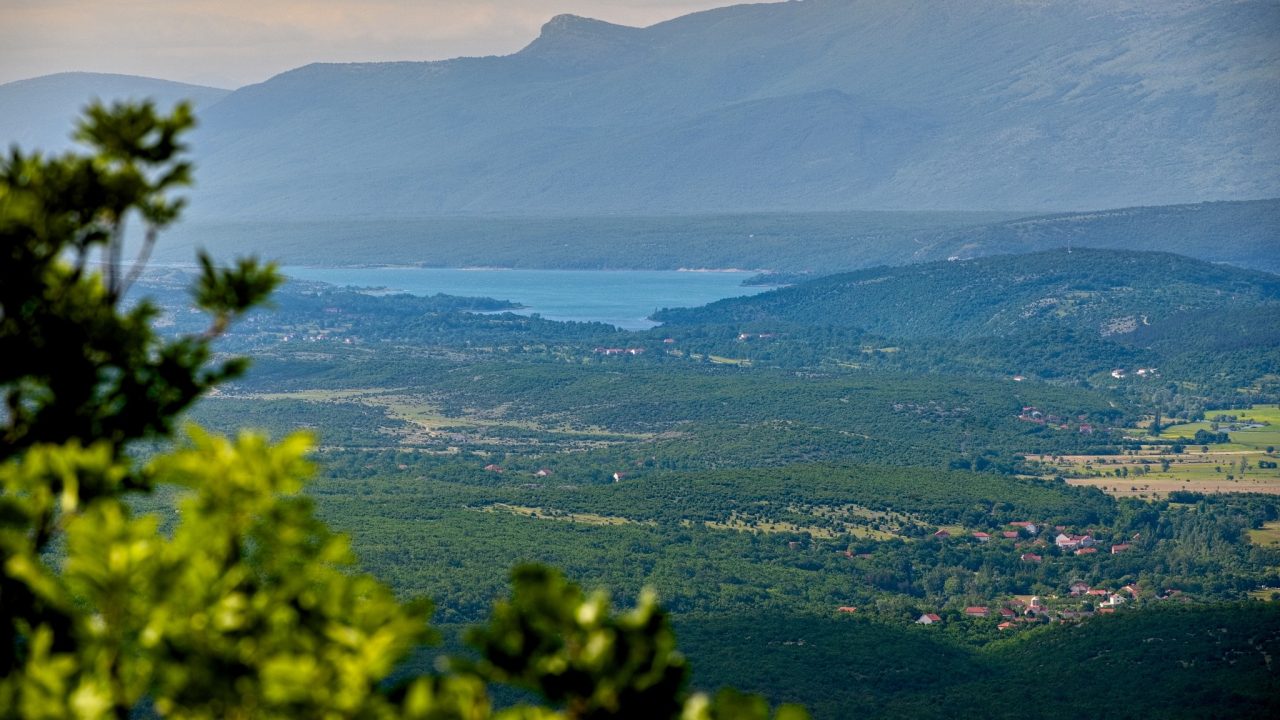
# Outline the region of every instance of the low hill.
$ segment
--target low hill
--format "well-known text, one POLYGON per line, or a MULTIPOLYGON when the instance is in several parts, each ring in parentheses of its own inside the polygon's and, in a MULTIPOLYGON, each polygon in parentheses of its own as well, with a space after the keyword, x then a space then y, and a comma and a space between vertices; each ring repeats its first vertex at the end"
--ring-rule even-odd
POLYGON ((144 77, 114 74, 74 72, 49 75, 0 85, 0 145, 17 144, 25 149, 38 149, 48 152, 57 152, 72 147, 70 136, 74 128, 74 122, 84 107, 95 98, 107 102, 130 100, 152 99, 166 109, 181 100, 191 100, 198 110, 207 109, 228 94, 229 90, 144 77))
POLYGON ((795 324, 858 327, 890 338, 1011 336, 1040 328, 1063 327, 1093 332, 1102 337, 1121 336, 1147 326, 1159 326, 1186 313, 1235 309, 1280 302, 1280 276, 1212 264, 1173 254, 1086 249, 1077 249, 937 262, 899 267, 875 268, 819 278, 802 284, 746 298, 725 299, 702 308, 663 310, 654 319, 673 325, 704 324, 795 324))
POLYGON ((952 257, 966 258, 995 254, 1034 252, 1068 246, 1170 252, 1206 260, 1280 273, 1280 199, 1241 202, 1217 202, 1167 206, 1130 208, 1027 217, 975 227, 941 229, 932 236, 917 236, 911 256, 912 261, 943 260, 952 257))

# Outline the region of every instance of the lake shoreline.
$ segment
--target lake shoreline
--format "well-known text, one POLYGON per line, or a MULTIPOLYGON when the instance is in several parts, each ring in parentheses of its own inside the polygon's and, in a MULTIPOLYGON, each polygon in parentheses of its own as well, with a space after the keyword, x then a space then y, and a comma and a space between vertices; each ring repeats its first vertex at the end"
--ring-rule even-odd
POLYGON ((756 294, 766 288, 743 286, 741 282, 754 274, 744 270, 590 270, 507 268, 439 268, 379 264, 360 267, 320 267, 296 265, 279 268, 285 276, 295 281, 317 282, 379 294, 404 293, 421 296, 441 294, 462 297, 482 297, 509 302, 516 306, 502 310, 554 321, 606 323, 624 330, 643 331, 659 325, 649 317, 666 308, 701 306, 725 298, 756 294))

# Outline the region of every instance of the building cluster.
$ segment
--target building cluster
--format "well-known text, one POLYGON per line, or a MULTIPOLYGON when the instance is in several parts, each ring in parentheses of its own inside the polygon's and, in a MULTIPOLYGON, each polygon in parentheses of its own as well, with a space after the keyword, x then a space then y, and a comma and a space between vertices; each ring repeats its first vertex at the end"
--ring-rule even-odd
MULTIPOLYGON (((1009 630, 1023 624, 1078 621, 1100 614, 1114 613, 1117 608, 1140 597, 1141 592, 1135 584, 1126 585, 1118 591, 1090 587, 1087 583, 1075 582, 1070 586, 1068 597, 1080 600, 1081 604, 1078 608, 1066 607, 1055 596, 1052 608, 1047 600, 1039 596, 1013 597, 1000 607, 980 606, 970 606, 963 609, 962 617, 972 619, 996 618, 1001 621, 997 627, 1002 630, 1009 630)), ((914 624, 932 625, 944 622, 944 618, 935 612, 921 614, 914 624)), ((1172 593, 1159 599, 1172 597, 1172 593)))
MULTIPOLYGON (((962 614, 964 618, 980 619, 991 618, 1000 620, 999 629, 1008 630, 1025 623, 1076 621, 1100 614, 1108 614, 1139 597, 1140 591, 1133 583, 1114 591, 1104 588, 1094 588, 1083 582, 1074 582, 1069 586, 1066 598, 1078 600, 1077 606, 1064 606, 1064 599, 1052 596, 1052 607, 1041 596, 1016 596, 999 607, 971 606, 964 608, 962 614)), ((981 531, 963 533, 942 528, 936 531, 932 537, 942 540, 964 535, 981 544, 1000 539, 1016 541, 1014 547, 1024 551, 1018 556, 1021 562, 1039 564, 1046 558, 1034 550, 1051 544, 1064 554, 1080 556, 1094 554, 1108 548, 1091 534, 1069 532, 1066 526, 1043 526, 1031 521, 1009 522, 1009 529, 996 533, 981 531)), ((931 625, 943 622, 944 617, 935 611, 919 615, 916 624, 931 625)), ((1134 551, 1135 547, 1131 542, 1119 542, 1109 546, 1110 555, 1134 551)), ((1168 599, 1178 595, 1178 591, 1169 591, 1156 599, 1168 599)))

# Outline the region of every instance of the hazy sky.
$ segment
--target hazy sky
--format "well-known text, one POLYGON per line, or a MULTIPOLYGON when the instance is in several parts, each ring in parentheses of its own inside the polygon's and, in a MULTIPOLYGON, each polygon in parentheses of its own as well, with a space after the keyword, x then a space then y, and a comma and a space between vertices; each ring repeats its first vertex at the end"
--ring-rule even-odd
POLYGON ((698 10, 733 4, 734 0, 0 0, 0 83, 57 72, 79 70, 143 75, 230 88, 261 81, 281 71, 316 61, 430 60, 459 56, 511 53, 531 41, 544 21, 559 13, 572 13, 640 27, 698 10))

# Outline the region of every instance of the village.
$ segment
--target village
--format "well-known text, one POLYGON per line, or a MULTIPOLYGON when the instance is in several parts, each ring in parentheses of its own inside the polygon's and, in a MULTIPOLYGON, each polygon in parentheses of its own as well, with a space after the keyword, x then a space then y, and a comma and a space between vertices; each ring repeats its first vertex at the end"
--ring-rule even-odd
MULTIPOLYGON (((1108 615, 1143 602, 1177 599, 1184 595, 1180 590, 1170 588, 1162 591, 1140 588, 1138 582, 1131 582, 1117 588, 1093 586, 1082 580, 1074 580, 1058 594, 1018 594, 994 604, 960 606, 959 603, 920 614, 913 622, 918 625, 931 626, 957 622, 998 621, 996 628, 1006 631, 1046 624, 1078 622, 1102 615, 1108 615)), ((1105 553, 1113 555, 1137 552, 1138 537, 1112 543, 1104 543, 1090 532, 1076 533, 1063 525, 1049 526, 1030 521, 1016 521, 1008 524, 1007 529, 995 534, 982 531, 968 531, 958 528, 939 528, 931 536, 936 542, 966 542, 975 544, 1008 543, 1010 553, 1017 553, 1020 563, 1037 564, 1105 553)), ((836 609, 838 613, 857 613, 857 607, 841 606, 836 609)))

